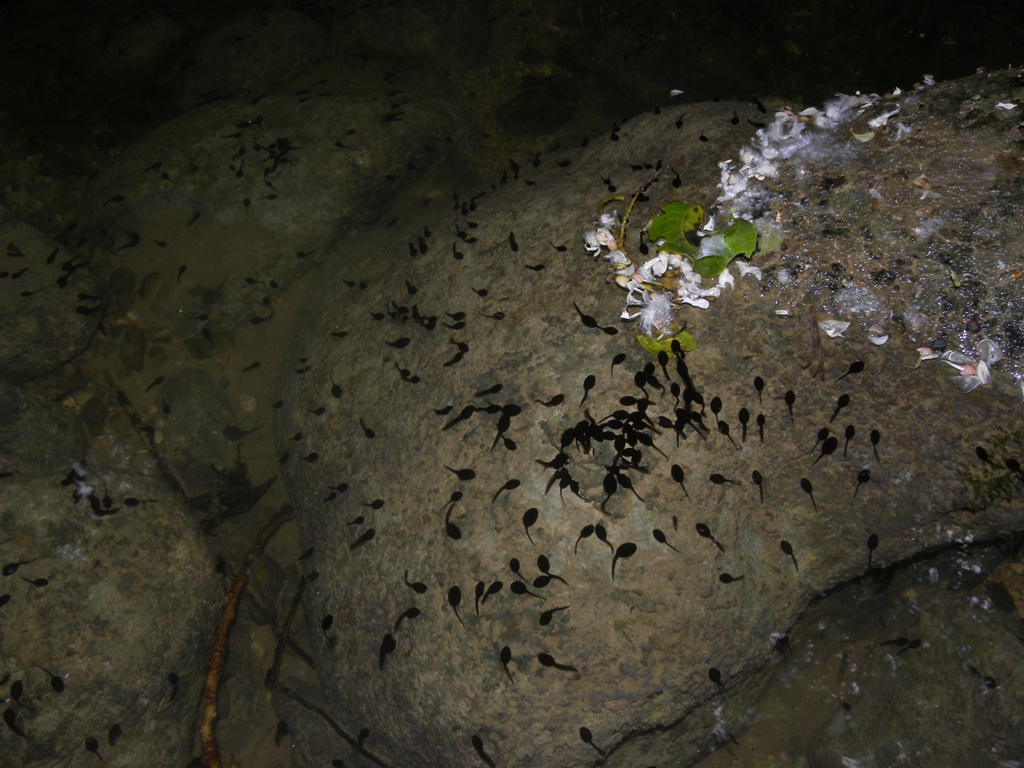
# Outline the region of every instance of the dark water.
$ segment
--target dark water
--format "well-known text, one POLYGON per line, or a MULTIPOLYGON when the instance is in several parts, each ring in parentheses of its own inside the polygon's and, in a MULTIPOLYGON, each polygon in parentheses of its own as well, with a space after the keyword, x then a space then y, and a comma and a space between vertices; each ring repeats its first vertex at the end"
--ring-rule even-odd
MULTIPOLYGON (((489 36, 470 42, 454 41, 478 52, 474 64, 450 78, 457 87, 439 89, 454 100, 478 100, 483 130, 497 130, 496 143, 529 133, 540 146, 572 125, 581 133, 668 102, 671 88, 685 92, 672 102, 762 98, 766 103, 817 104, 837 92, 880 92, 909 87, 928 73, 939 80, 965 76, 980 67, 999 68, 1024 63, 1024 6, 1012 0, 981 3, 922 2, 893 3, 799 0, 708 2, 558 0, 554 2, 489 2, 489 36)), ((71 175, 94 168, 107 152, 138 138, 177 113, 166 78, 181 61, 154 75, 151 82, 128 86, 87 76, 89 46, 104 46, 132 16, 156 9, 186 29, 181 49, 223 20, 255 6, 239 2, 162 4, 42 1, 7 3, 0 10, 0 26, 9 36, 0 77, 0 120, 9 146, 20 128, 29 132, 29 146, 50 156, 54 176, 71 175)), ((366 69, 385 68, 428 89, 439 83, 422 79, 432 62, 403 57, 403 45, 381 41, 380 50, 391 50, 386 61, 376 51, 344 50, 340 54, 362 56, 366 69)), ((403 7, 402 2, 305 2, 261 4, 261 8, 292 7, 326 24, 356 10, 363 16, 403 7)), ((455 16, 484 3, 449 3, 433 14, 455 16)))

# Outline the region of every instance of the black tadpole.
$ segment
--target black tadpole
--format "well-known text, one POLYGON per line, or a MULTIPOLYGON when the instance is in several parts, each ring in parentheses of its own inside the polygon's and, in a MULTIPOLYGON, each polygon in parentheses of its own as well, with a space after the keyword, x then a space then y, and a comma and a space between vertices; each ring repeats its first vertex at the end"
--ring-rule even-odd
POLYGON ((594 531, 597 539, 609 546, 610 550, 614 552, 614 547, 608 540, 606 527, 599 523, 594 526, 594 531))
POLYGON ((586 376, 583 383, 583 396, 580 402, 580 407, 585 402, 590 392, 596 384, 596 375, 591 374, 586 376))
POLYGON ((756 376, 754 379, 754 387, 757 392, 759 400, 759 405, 763 402, 762 398, 762 394, 765 386, 765 382, 761 376, 756 376))
POLYGON ((86 750, 93 753, 100 761, 104 761, 98 750, 98 741, 95 737, 91 736, 85 739, 84 744, 86 750))
POLYGON ((784 396, 784 401, 787 407, 791 420, 791 422, 794 421, 793 406, 796 398, 795 393, 791 390, 787 390, 784 396))
POLYGON ((823 441, 828 437, 830 433, 830 429, 826 427, 819 429, 817 434, 816 443, 808 453, 812 453, 819 445, 823 441))
POLYGON ((580 727, 579 732, 581 740, 585 743, 593 747, 602 757, 606 756, 606 752, 596 745, 593 741, 593 736, 591 731, 585 727, 580 727))
POLYGON ((475 587, 475 612, 478 617, 479 615, 479 609, 480 601, 485 592, 485 581, 478 581, 475 587))
POLYGON ((729 425, 723 420, 718 420, 717 425, 718 431, 729 439, 733 446, 739 451, 739 447, 736 443, 732 436, 731 438, 729 425))
POLYGON ((759 413, 756 418, 756 423, 758 427, 759 433, 759 440, 762 444, 764 441, 764 427, 766 419, 763 413, 759 413))
POLYGON ((392 630, 396 633, 402 621, 406 619, 415 619, 421 614, 421 610, 418 607, 412 606, 404 611, 397 619, 392 630))
POLYGON ((625 542, 617 547, 613 556, 611 571, 613 581, 615 577, 615 567, 618 560, 628 558, 634 555, 637 550, 637 544, 630 542, 625 542))
POLYGON ((375 536, 375 528, 369 528, 358 538, 349 545, 349 550, 354 550, 368 542, 373 540, 375 536))
POLYGON ((563 611, 569 609, 571 606, 559 606, 554 608, 549 609, 542 612, 539 618, 539 624, 542 626, 547 626, 552 621, 553 615, 557 612, 563 611))
POLYGON ((845 439, 843 457, 846 458, 848 445, 855 435, 856 431, 854 425, 850 424, 845 428, 844 435, 845 439))
POLYGON ((838 448, 838 439, 833 436, 829 436, 823 441, 819 455, 810 466, 812 467, 823 457, 831 455, 838 448))
POLYGON ((517 479, 513 478, 506 481, 496 492, 492 498, 492 505, 496 500, 501 493, 513 490, 517 488, 521 485, 521 481, 517 479))
POLYGON ((504 581, 496 580, 490 584, 483 596, 481 603, 486 603, 487 599, 491 596, 498 593, 504 587, 504 581))
POLYGON ((690 498, 684 484, 685 474, 683 468, 678 464, 673 464, 671 467, 671 476, 673 480, 679 484, 688 500, 690 498))
POLYGON ((533 545, 536 546, 530 533, 530 529, 537 521, 539 513, 538 509, 535 507, 531 507, 524 512, 522 520, 526 534, 533 545))
POLYGON ((462 596, 461 590, 459 586, 455 585, 450 588, 447 595, 447 599, 450 606, 451 606, 456 617, 459 621, 461 625, 465 628, 465 625, 458 611, 458 607, 461 602, 462 596))
POLYGON ((551 573, 550 561, 546 555, 542 554, 537 557, 537 568, 549 579, 557 580, 568 586, 568 584, 564 578, 556 574, 551 573))
POLYGON ((835 409, 828 422, 831 423, 843 408, 850 404, 850 395, 843 393, 837 399, 835 409))
POLYGON ((16 713, 14 709, 9 707, 3 711, 3 719, 8 728, 16 735, 26 739, 26 735, 17 724, 16 717, 16 713))
POLYGON ((662 530, 656 528, 652 530, 652 535, 657 542, 663 544, 678 553, 680 551, 670 543, 669 543, 665 534, 662 530))
POLYGON ((710 481, 716 485, 733 484, 742 484, 742 481, 727 478, 719 473, 714 473, 709 476, 710 481))
POLYGON ((869 535, 867 540, 868 554, 868 563, 867 568, 869 572, 872 567, 873 552, 879 547, 879 538, 877 534, 873 533, 869 535))
POLYGON ((512 658, 511 648, 507 645, 502 647, 499 656, 501 662, 505 669, 507 675, 512 683, 515 684, 514 678, 513 678, 509 669, 508 665, 512 658))
POLYGON ((578 553, 578 545, 581 540, 594 534, 596 526, 589 524, 582 528, 574 546, 574 555, 578 553))
POLYGON ((462 537, 462 529, 452 521, 452 509, 451 506, 444 516, 444 531, 451 540, 458 542, 462 537))
POLYGON ((807 493, 811 500, 813 508, 817 512, 817 508, 815 500, 813 494, 813 487, 810 481, 806 478, 801 478, 800 483, 802 490, 807 493))
POLYGON ((51 687, 55 692, 60 693, 65 690, 65 683, 63 677, 52 672, 46 668, 40 665, 34 665, 38 668, 46 673, 50 678, 50 683, 51 687))
POLYGON ((710 540, 721 552, 725 552, 724 546, 714 537, 709 528, 705 523, 697 523, 695 527, 699 535, 710 540))
POLYGON ((726 572, 722 572, 724 573, 719 574, 719 581, 724 584, 728 584, 745 579, 744 575, 734 576, 726 572))
POLYGON ((865 365, 863 361, 856 361, 851 363, 847 371, 836 379, 837 382, 849 375, 859 373, 863 371, 865 365))
POLYGON ((598 321, 593 317, 584 313, 574 300, 573 302, 573 306, 579 316, 581 322, 585 327, 592 328, 598 327, 598 321))
POLYGON ((444 467, 453 473, 461 481, 470 481, 476 477, 476 472, 470 468, 466 468, 456 469, 444 464, 444 467))
POLYGON ((977 456, 980 461, 1000 469, 999 465, 994 462, 985 447, 978 445, 975 450, 977 456))
POLYGON ((783 553, 791 557, 796 571, 799 572, 799 569, 792 545, 786 540, 780 540, 780 548, 783 553))
POLYGON ((750 417, 750 413, 748 409, 744 407, 739 410, 738 415, 738 419, 741 425, 742 430, 741 433, 741 442, 745 443, 747 431, 747 427, 750 417))
POLYGON ((602 512, 606 512, 606 504, 618 489, 618 483, 616 479, 616 475, 610 471, 604 475, 602 486, 605 493, 606 494, 600 505, 602 512))
POLYGON ((724 689, 724 685, 722 681, 722 676, 720 671, 715 667, 711 667, 708 671, 708 676, 711 682, 720 687, 724 689))
POLYGON ((860 487, 870 481, 871 477, 870 470, 865 468, 859 471, 857 477, 857 485, 855 488, 854 496, 856 496, 860 487))
POLYGON ((480 759, 490 768, 495 768, 495 764, 494 762, 485 751, 482 739, 479 735, 474 734, 471 739, 471 742, 480 759))
POLYGON ((426 593, 427 589, 426 583, 418 582, 410 582, 408 578, 408 570, 405 570, 404 579, 405 584, 418 594, 426 593))
POLYGON ((510 591, 517 595, 528 595, 540 599, 545 600, 546 598, 530 591, 526 583, 522 581, 514 580, 510 585, 510 591))
POLYGON ((921 647, 922 643, 921 639, 911 639, 898 651, 896 655, 898 656, 908 650, 913 650, 921 647))
POLYGON ((554 658, 549 654, 543 652, 538 654, 538 660, 543 666, 565 671, 579 672, 577 668, 571 665, 557 663, 554 658))
POLYGON ((870 433, 870 441, 872 445, 874 454, 877 461, 880 461, 880 458, 878 454, 877 447, 880 441, 881 437, 879 430, 873 429, 870 433))
POLYGON ((760 500, 763 504, 764 497, 763 486, 763 475, 756 469, 752 471, 752 481, 758 488, 760 500))

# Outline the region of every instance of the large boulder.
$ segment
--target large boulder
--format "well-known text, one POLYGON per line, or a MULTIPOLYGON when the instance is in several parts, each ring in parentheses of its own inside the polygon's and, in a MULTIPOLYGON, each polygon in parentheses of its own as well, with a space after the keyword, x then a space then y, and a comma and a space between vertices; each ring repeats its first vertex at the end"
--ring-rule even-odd
POLYGON ((99 756, 110 766, 180 766, 189 759, 212 634, 222 599, 211 556, 184 504, 158 477, 86 464, 82 430, 70 412, 0 380, 4 416, 0 425, 0 485, 4 502, 0 518, 0 679, 9 694, 4 705, 4 743, 0 765, 40 768, 99 756))
MULTIPOLYGON (((1015 308, 983 290, 999 251, 1015 249, 1014 130, 1003 104, 1018 102, 1017 72, 954 82, 888 99, 842 100, 818 115, 764 116, 748 104, 693 104, 682 117, 657 113, 636 118, 581 151, 561 150, 509 171, 509 183, 420 213, 342 247, 310 296, 294 353, 308 364, 284 375, 277 429, 281 439, 301 430, 305 449, 284 464, 292 498, 318 581, 306 600, 312 640, 332 717, 362 738, 348 740, 346 764, 618 766, 691 764, 715 739, 722 696, 739 705, 758 694, 775 645, 814 596, 859 574, 927 550, 1020 529, 1021 435, 1011 427, 1019 412, 1015 308), (632 215, 632 232, 669 200, 712 204, 760 220, 764 276, 741 278, 707 309, 682 313, 697 347, 683 357, 652 358, 632 338, 636 328, 617 321, 624 296, 578 242, 603 197, 645 191, 632 215), (964 395, 942 362, 919 360, 921 339, 982 363, 975 347, 986 337, 992 380, 964 395), (943 261, 946 240, 968 236, 953 212, 973 210, 997 195, 1003 212, 987 208, 989 237, 953 268, 943 261), (967 174, 922 199, 923 184, 989 155, 1000 160, 990 174, 967 174), (952 288, 977 272, 979 287, 961 295, 944 283, 913 278, 944 270, 952 288), (948 333, 955 314, 980 304, 973 325, 948 333), (830 339, 817 323, 829 319, 851 322, 845 336, 830 339), (920 225, 934 218, 958 222, 956 232, 920 225), (887 262, 870 247, 884 229, 887 262), (958 119, 963 109, 984 110, 984 120, 958 119), (819 217, 845 222, 824 233, 819 217), (912 314, 908 295, 929 303, 912 314), (998 363, 992 345, 1009 351, 998 363)), ((622 246, 638 262, 644 260, 633 233, 622 246)), ((998 277, 998 289, 1016 295, 1012 273, 998 277)))

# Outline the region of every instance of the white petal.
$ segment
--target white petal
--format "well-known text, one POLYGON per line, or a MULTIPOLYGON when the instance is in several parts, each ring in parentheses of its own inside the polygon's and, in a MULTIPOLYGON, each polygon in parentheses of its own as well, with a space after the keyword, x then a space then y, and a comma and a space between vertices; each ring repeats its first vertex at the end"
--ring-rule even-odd
POLYGON ((958 367, 965 364, 975 364, 975 360, 967 355, 954 350, 943 352, 940 359, 948 363, 954 367, 958 367))
POLYGON ((842 334, 850 327, 850 322, 830 319, 818 323, 819 328, 824 331, 829 338, 843 338, 842 334))
POLYGON ((984 338, 977 343, 977 350, 980 360, 987 363, 988 365, 992 365, 1002 359, 1003 355, 1002 351, 998 345, 989 338, 984 338))
POLYGON ((751 265, 744 260, 738 260, 735 262, 741 278, 749 275, 753 276, 756 280, 760 280, 762 277, 762 273, 759 267, 751 265))
POLYGON ((688 304, 703 309, 708 309, 710 306, 709 300, 702 298, 695 298, 688 296, 682 296, 680 299, 682 303, 688 304))
POLYGON ((882 335, 878 336, 872 335, 868 336, 869 341, 875 345, 880 346, 884 344, 888 341, 889 337, 888 335, 882 335))
POLYGON ((985 385, 991 382, 991 373, 988 365, 982 360, 978 362, 976 367, 977 371, 977 377, 979 380, 980 385, 985 385))
POLYGON ((969 393, 982 384, 981 379, 975 375, 959 375, 952 378, 960 390, 965 393, 969 393))

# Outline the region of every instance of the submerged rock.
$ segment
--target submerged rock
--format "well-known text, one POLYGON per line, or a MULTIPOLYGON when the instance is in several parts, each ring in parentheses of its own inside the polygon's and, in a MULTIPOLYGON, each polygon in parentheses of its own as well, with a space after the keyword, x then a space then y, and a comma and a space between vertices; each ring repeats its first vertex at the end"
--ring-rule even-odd
POLYGON ((0 248, 5 255, 4 278, 0 283, 0 375, 19 383, 44 376, 79 355, 88 345, 99 324, 106 301, 105 291, 95 270, 84 261, 81 255, 67 249, 48 236, 25 223, 4 208, 0 208, 0 248))
MULTIPOLYGON (((312 638, 330 713, 344 728, 370 730, 368 739, 347 741, 345 762, 459 766, 511 762, 551 766, 689 765, 717 742, 719 703, 751 701, 765 681, 776 638, 793 626, 812 597, 875 566, 949 544, 1019 530, 1021 434, 1011 431, 1021 401, 1007 376, 964 396, 939 367, 918 367, 914 343, 896 333, 881 347, 861 332, 828 339, 816 323, 841 289, 860 285, 896 307, 859 254, 862 227, 833 235, 853 254, 845 277, 825 295, 822 282, 781 281, 783 267, 794 277, 829 274, 832 255, 809 247, 808 217, 828 210, 801 190, 817 167, 779 176, 757 212, 780 211, 782 256, 754 257, 753 263, 777 262, 760 283, 745 277, 706 310, 684 316, 698 347, 683 358, 652 359, 632 338, 634 328, 617 321, 623 298, 578 240, 604 196, 647 191, 633 215, 632 231, 670 199, 707 204, 721 196, 718 162, 737 156, 762 115, 743 103, 690 107, 684 120, 659 114, 638 117, 582 151, 558 150, 490 191, 421 213, 346 244, 312 293, 294 352, 310 365, 283 378, 277 435, 301 431, 317 458, 284 466, 297 516, 319 578, 306 603, 312 638), (339 617, 337 637, 318 630, 326 615, 339 617), (775 315, 783 289, 792 318, 775 315)), ((871 197, 880 161, 842 127, 829 141, 854 148, 837 154, 849 195, 871 197)), ((912 126, 929 148, 919 163, 959 150, 966 127, 924 117, 912 126)), ((950 195, 965 210, 990 193, 991 177, 967 175, 950 195)), ((935 98, 984 89, 983 77, 935 90, 935 98)), ((626 249, 636 257, 642 247, 627 235, 626 249)), ((913 101, 922 116, 928 92, 913 101)))

